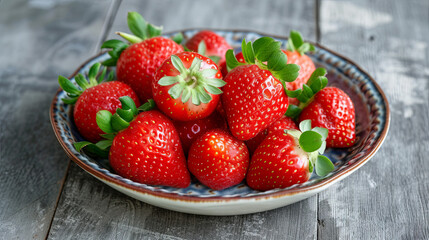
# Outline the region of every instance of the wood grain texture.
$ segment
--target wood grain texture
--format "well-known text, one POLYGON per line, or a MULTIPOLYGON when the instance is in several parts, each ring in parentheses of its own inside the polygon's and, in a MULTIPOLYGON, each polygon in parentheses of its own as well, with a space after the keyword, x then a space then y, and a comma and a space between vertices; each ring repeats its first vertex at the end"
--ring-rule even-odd
POLYGON ((2 0, 0 4, 0 46, 0 170, 0 239, 45 239, 54 212, 62 181, 65 176, 69 160, 55 138, 49 120, 48 109, 58 85, 57 79, 59 74, 68 75, 84 60, 90 56, 88 49, 94 48, 100 34, 99 29, 104 20, 103 14, 109 5, 109 1, 98 1, 94 4, 83 1, 22 1, 2 0))
POLYGON ((389 134, 384 144, 372 160, 352 175, 319 195, 319 231, 318 235, 320 239, 429 239, 429 166, 427 162, 429 154, 429 135, 426 131, 429 127, 429 58, 428 37, 429 1, 391 1, 349 0, 347 1, 321 1, 320 13, 321 43, 356 61, 374 77, 386 94, 391 106, 391 125, 389 134))
MULTIPOLYGON (((87 174, 76 165, 72 164, 53 222, 49 239, 69 239, 73 238, 84 239, 96 238, 101 239, 251 239, 315 239, 317 231, 317 197, 313 197, 290 206, 271 211, 242 216, 222 217, 213 217, 192 215, 174 212, 149 205, 126 196, 110 188, 87 174)), ((157 25, 163 25, 166 31, 178 30, 195 27, 229 29, 237 28, 246 29, 281 35, 287 35, 291 29, 301 30, 306 39, 315 40, 315 34, 314 1, 303 1, 295 4, 291 1, 278 0, 274 1, 190 1, 158 1, 124 1, 120 6, 109 37, 115 37, 114 31, 128 31, 126 24, 126 15, 128 11, 138 11, 149 21, 157 25), (189 17, 187 12, 193 12, 193 16, 189 17)))

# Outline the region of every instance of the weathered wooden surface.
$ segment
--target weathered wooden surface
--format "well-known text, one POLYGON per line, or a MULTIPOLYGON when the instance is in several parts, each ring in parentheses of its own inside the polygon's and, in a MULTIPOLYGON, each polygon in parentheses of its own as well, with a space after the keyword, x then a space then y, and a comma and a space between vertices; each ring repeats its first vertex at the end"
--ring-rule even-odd
POLYGON ((100 0, 96 1, 0 0, 0 7, 0 79, 0 220, 0 239, 182 239, 429 239, 429 166, 426 162, 429 154, 429 83, 429 27, 429 1, 358 0, 336 1, 315 0, 299 1, 287 0, 253 1, 198 1, 154 0, 140 1, 100 0), (59 74, 68 76, 81 62, 99 51, 100 44, 106 37, 111 38, 116 30, 127 31, 126 16, 127 11, 138 11, 149 21, 157 25, 163 25, 166 32, 188 28, 246 29, 286 36, 291 29, 299 29, 307 40, 319 40, 324 45, 352 59, 373 75, 386 94, 390 102, 392 117, 390 133, 384 144, 372 160, 352 175, 316 196, 292 205, 271 211, 241 216, 213 217, 184 214, 158 208, 125 196, 100 182, 72 163, 65 177, 69 160, 55 139, 50 126, 48 114, 49 104, 57 88, 56 78, 59 74))
POLYGON ((348 1, 322 1, 320 8, 321 43, 330 48, 337 51, 359 63, 374 77, 386 94, 391 106, 391 125, 389 134, 383 146, 370 162, 341 182, 319 194, 319 239, 429 239, 429 167, 427 162, 429 154, 429 114, 429 50, 428 46, 429 28, 429 1, 392 1, 350 0, 348 1))
POLYGON ((0 239, 43 239, 47 235, 69 161, 55 138, 50 124, 48 110, 54 94, 58 86, 57 79, 59 74, 68 76, 83 61, 91 55, 88 49, 92 49, 97 44, 110 2, 106 1, 99 1, 92 3, 85 1, 8 1, 2 0, 0 6, 0 121, 0 239))

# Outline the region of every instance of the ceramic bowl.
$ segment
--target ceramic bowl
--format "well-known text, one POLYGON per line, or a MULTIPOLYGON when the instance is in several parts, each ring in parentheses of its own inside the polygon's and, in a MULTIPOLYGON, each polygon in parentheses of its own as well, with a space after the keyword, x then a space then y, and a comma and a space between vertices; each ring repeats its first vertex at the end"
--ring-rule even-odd
MULTIPOLYGON (((308 182, 281 189, 276 189, 263 192, 252 190, 243 183, 221 191, 214 191, 196 182, 192 183, 188 188, 182 189, 142 184, 129 180, 114 173, 109 166, 107 159, 94 159, 76 151, 72 144, 77 141, 83 140, 79 134, 72 120, 72 106, 66 105, 60 100, 67 96, 60 88, 52 101, 50 112, 52 126, 59 142, 71 159, 91 175, 117 190, 141 201, 160 207, 186 213, 209 215, 232 215, 253 213, 282 207, 307 198, 314 195, 351 174, 373 157, 380 147, 388 132, 390 117, 389 106, 385 95, 373 78, 350 60, 318 44, 314 44, 317 50, 309 55, 318 67, 325 67, 328 71, 329 85, 339 87, 349 95, 354 103, 356 112, 356 130, 357 136, 356 143, 353 147, 345 149, 328 149, 325 154, 335 163, 335 170, 323 178, 313 174, 308 182)), ((235 48, 239 48, 243 38, 252 41, 263 36, 270 36, 281 42, 284 49, 288 38, 268 35, 249 31, 214 31, 225 38, 235 48)), ((101 53, 88 61, 76 70, 71 79, 78 73, 86 74, 92 64, 109 58, 108 53, 101 53)), ((197 29, 181 31, 187 39, 200 30, 197 29)), ((172 33, 165 36, 170 36, 176 33, 172 33)))

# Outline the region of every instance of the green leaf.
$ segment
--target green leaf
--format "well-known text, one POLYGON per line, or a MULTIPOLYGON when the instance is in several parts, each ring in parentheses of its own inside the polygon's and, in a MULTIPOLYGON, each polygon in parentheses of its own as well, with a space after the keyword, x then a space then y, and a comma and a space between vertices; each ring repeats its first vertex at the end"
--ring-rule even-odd
POLYGON ((182 93, 182 95, 181 99, 182 103, 186 103, 189 99, 191 96, 191 90, 187 87, 185 87, 182 93))
POLYGON ((210 58, 215 64, 219 64, 219 63, 221 59, 219 56, 216 56, 212 55, 214 56, 208 56, 208 58, 210 58))
POLYGON ((320 67, 320 68, 315 69, 311 75, 307 83, 308 86, 312 85, 313 81, 317 80, 318 77, 322 76, 326 76, 327 72, 328 71, 324 68, 320 67))
POLYGON ((300 66, 296 64, 286 64, 286 65, 283 69, 278 72, 275 72, 275 75, 277 78, 287 82, 292 82, 297 78, 299 74, 300 66))
POLYGON ((211 101, 212 99, 212 97, 200 86, 199 86, 194 90, 197 90, 198 94, 197 95, 199 99, 202 103, 207 103, 211 101))
POLYGON ((218 71, 217 69, 213 69, 209 68, 211 69, 204 69, 202 72, 202 76, 206 78, 211 78, 215 76, 218 71))
POLYGON ((325 128, 316 127, 311 130, 314 131, 318 133, 322 136, 322 140, 326 140, 327 139, 329 130, 325 128))
POLYGON ((76 83, 84 90, 85 90, 90 87, 89 83, 88 82, 83 75, 79 73, 79 74, 76 75, 75 78, 76 83))
POLYGON ((254 64, 255 62, 255 56, 252 44, 251 42, 246 43, 245 39, 243 39, 242 44, 242 51, 243 57, 246 63, 254 64))
POLYGON ((196 57, 195 57, 192 62, 190 68, 187 70, 190 72, 199 72, 201 66, 202 60, 196 57))
POLYGON ((63 103, 70 105, 75 104, 78 98, 79 97, 75 97, 73 98, 64 98, 60 99, 64 102, 63 103))
POLYGON ((168 86, 174 84, 178 82, 178 80, 177 76, 165 76, 161 78, 158 82, 159 85, 164 86, 168 86))
POLYGON ((196 89, 193 91, 191 91, 191 99, 193 104, 197 106, 198 106, 202 103, 201 102, 200 100, 197 92, 196 89))
POLYGON ((170 88, 168 92, 173 99, 177 99, 181 94, 184 88, 185 87, 181 84, 177 84, 175 85, 170 88))
POLYGON ((202 40, 198 45, 198 54, 205 56, 206 54, 206 45, 204 40, 202 40))
POLYGON ((290 33, 289 38, 287 45, 287 49, 291 51, 295 51, 296 50, 303 44, 303 40, 301 34, 297 31, 292 30, 290 33))
POLYGON ((313 173, 314 167, 312 161, 309 161, 309 172, 312 173, 313 173))
POLYGON ((223 93, 222 90, 221 90, 218 88, 211 85, 206 85, 208 84, 204 85, 204 88, 210 93, 216 95, 223 93))
POLYGON ((182 42, 184 38, 183 34, 180 32, 178 33, 172 37, 172 40, 178 44, 180 45, 182 42))
POLYGON ((79 141, 81 142, 77 142, 73 143, 74 148, 79 152, 84 148, 89 145, 92 144, 93 144, 93 143, 86 141, 79 141))
POLYGON ((299 55, 303 55, 307 52, 310 51, 314 51, 314 46, 309 43, 304 43, 296 50, 301 54, 299 55))
POLYGON ((58 81, 60 86, 65 92, 73 94, 80 95, 82 93, 71 81, 66 78, 62 76, 59 76, 58 81))
POLYGON ((102 50, 103 48, 112 49, 124 49, 128 47, 129 45, 124 42, 120 40, 114 39, 110 40, 108 40, 104 42, 101 46, 102 50))
POLYGON ((303 132, 310 131, 311 129, 311 120, 304 120, 299 123, 299 128, 301 132, 303 132))
POLYGON ((147 30, 148 28, 147 23, 144 19, 139 13, 135 12, 129 12, 127 18, 128 27, 132 33, 143 40, 148 38, 149 34, 147 30))
POLYGON ((299 139, 299 143, 302 149, 307 152, 313 152, 317 150, 321 147, 323 140, 322 142, 322 137, 319 133, 311 131, 306 131, 302 133, 299 139))
POLYGON ((116 135, 115 133, 110 133, 108 134, 101 134, 102 137, 109 140, 113 140, 116 135))
POLYGON ((292 129, 290 130, 285 130, 285 133, 290 135, 298 139, 299 139, 302 134, 301 132, 297 130, 292 129))
POLYGON ((111 123, 112 113, 106 110, 100 110, 96 115, 96 120, 97 124, 102 131, 106 133, 113 133, 116 131, 112 128, 111 123))
POLYGON ((112 81, 114 79, 115 75, 114 71, 111 71, 111 73, 110 71, 106 81, 112 81))
POLYGON ((207 85, 210 85, 216 87, 222 87, 226 85, 226 82, 219 78, 205 78, 204 81, 207 85))
POLYGON ((119 98, 119 99, 121 103, 121 108, 125 110, 131 110, 134 115, 135 115, 139 112, 138 111, 136 107, 135 103, 131 97, 127 96, 123 96, 119 98))
POLYGON ((84 152, 91 156, 94 156, 102 158, 108 158, 109 149, 103 150, 99 148, 96 144, 90 144, 86 146, 84 150, 86 151, 84 152))
POLYGON ((281 70, 286 67, 287 61, 287 56, 281 51, 275 51, 268 60, 267 65, 268 69, 273 71, 277 71, 281 70))
POLYGON ((90 68, 88 74, 88 78, 91 79, 95 79, 97 74, 98 74, 101 64, 97 62, 98 63, 93 64, 90 68))
POLYGON ((183 63, 179 57, 175 55, 171 55, 171 62, 174 67, 181 73, 183 73, 187 71, 188 70, 184 67, 183 63))
POLYGON ((117 114, 123 119, 128 122, 129 122, 133 120, 135 115, 134 114, 132 110, 130 109, 125 110, 120 108, 119 107, 116 111, 117 114))
POLYGON ((115 113, 111 118, 111 124, 112 128, 116 131, 120 131, 126 128, 130 125, 130 123, 121 117, 119 114, 115 113))
POLYGON ((133 44, 135 43, 139 43, 143 41, 144 39, 141 38, 134 35, 122 32, 116 32, 116 34, 120 36, 126 40, 133 44))
POLYGON ((230 71, 236 67, 244 64, 240 63, 240 61, 239 63, 235 56, 232 49, 228 49, 230 50, 227 50, 226 55, 225 53, 227 67, 228 71, 230 71))
POLYGON ((328 175, 329 173, 335 169, 335 167, 331 161, 330 160, 330 159, 325 156, 321 155, 319 155, 316 161, 315 167, 316 171, 316 174, 323 177, 324 176, 328 175))
POLYGON ((111 59, 108 59, 102 62, 102 65, 107 66, 116 66, 117 62, 117 59, 109 58, 111 59))
POLYGON ((319 154, 324 154, 324 152, 326 149, 326 141, 323 141, 321 147, 317 150, 319 154))
POLYGON ((138 108, 139 111, 148 111, 154 109, 156 106, 155 101, 152 99, 148 99, 148 101, 147 102, 143 104, 139 107, 138 108))
MULTIPOLYGON (((262 49, 264 49, 270 44, 274 42, 274 39, 273 39, 269 37, 261 37, 254 41, 252 45, 253 45, 254 54, 257 55, 258 52, 262 51, 262 49)), ((243 49, 243 46, 242 47, 243 49)))
POLYGON ((161 26, 157 26, 150 24, 148 24, 148 27, 147 27, 149 35, 150 38, 155 37, 161 35, 163 27, 161 26))
POLYGON ((293 98, 295 98, 301 95, 302 91, 302 89, 298 89, 293 91, 289 90, 286 90, 286 95, 287 93, 288 97, 293 98))
POLYGON ((276 52, 280 50, 281 43, 277 41, 274 41, 269 44, 264 46, 259 47, 259 48, 257 51, 255 47, 255 55, 256 59, 260 62, 264 62, 269 60, 272 55, 276 52))
POLYGON ((109 149, 113 142, 113 140, 102 140, 100 141, 95 144, 99 149, 104 150, 109 149))
POLYGON ((104 67, 100 75, 97 80, 98 84, 102 82, 104 80, 106 72, 107 72, 107 68, 105 67, 104 67))
POLYGON ((306 98, 311 98, 314 94, 314 93, 310 87, 307 86, 309 85, 303 84, 303 94, 304 94, 306 98))
POLYGON ((294 119, 298 117, 302 110, 302 109, 295 105, 291 105, 293 104, 289 105, 287 110, 285 114, 285 115, 294 119))

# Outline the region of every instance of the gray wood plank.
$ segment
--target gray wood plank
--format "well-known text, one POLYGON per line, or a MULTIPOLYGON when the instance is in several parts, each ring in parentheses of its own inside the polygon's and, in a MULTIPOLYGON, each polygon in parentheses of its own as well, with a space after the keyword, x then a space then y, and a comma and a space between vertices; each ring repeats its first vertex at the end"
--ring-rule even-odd
MULTIPOLYGON (((272 211, 242 216, 220 217, 213 217, 192 215, 174 212, 149 205, 128 197, 99 182, 72 163, 49 235, 49 239, 87 239, 91 238, 104 239, 138 239, 142 238, 153 239, 236 239, 315 239, 317 231, 317 197, 313 197, 299 203, 272 211)), ((157 25, 163 25, 166 31, 180 30, 185 28, 200 27, 228 29, 240 28, 287 36, 291 29, 301 30, 306 39, 315 40, 315 32, 314 1, 289 1, 279 0, 266 2, 262 1, 189 1, 161 1, 151 0, 149 1, 124 1, 120 6, 109 37, 114 37, 114 31, 128 31, 126 24, 126 12, 131 11, 138 11, 149 21, 157 25), (195 14, 189 18, 187 12, 195 14)))
POLYGON ((83 61, 91 54, 87 51, 96 45, 100 31, 109 2, 102 0, 92 3, 85 1, 44 1, 2 0, 0 4, 0 68, 0 172, 0 239, 44 239, 48 231, 69 161, 54 136, 49 120, 48 110, 54 94, 58 87, 57 78, 59 74, 68 76, 83 61))
POLYGON ((319 195, 319 239, 429 239, 429 173, 429 167, 427 163, 429 152, 429 136, 427 132, 429 125, 429 58, 428 38, 429 36, 429 1, 391 1, 349 0, 347 1, 322 1, 320 11, 321 43, 351 58, 364 67, 377 81, 385 92, 390 102, 392 116, 390 132, 384 144, 374 158, 354 174, 319 195))

